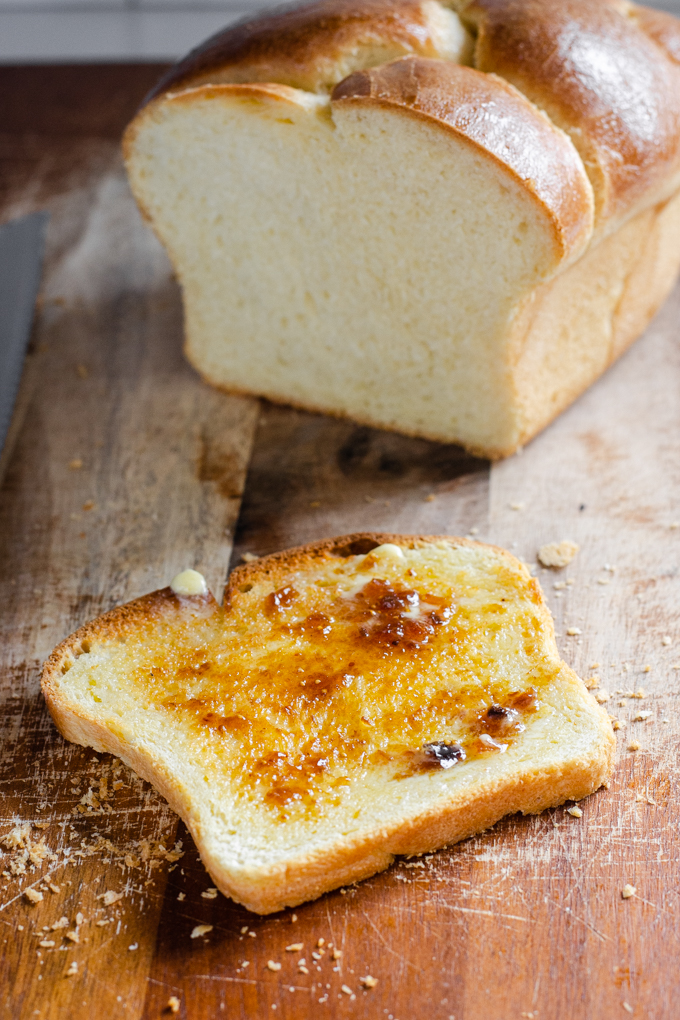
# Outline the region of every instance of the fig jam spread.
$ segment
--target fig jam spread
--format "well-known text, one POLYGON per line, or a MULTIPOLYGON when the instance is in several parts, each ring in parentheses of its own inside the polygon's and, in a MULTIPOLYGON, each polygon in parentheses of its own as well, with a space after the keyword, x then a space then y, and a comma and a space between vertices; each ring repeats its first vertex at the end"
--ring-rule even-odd
POLYGON ((275 812, 281 818, 311 818, 347 800, 347 790, 377 769, 387 781, 428 781, 452 777, 478 759, 487 760, 510 749, 532 714, 541 711, 541 691, 559 673, 560 661, 547 658, 537 588, 516 573, 498 571, 480 579, 479 570, 453 573, 422 567, 415 557, 385 564, 374 557, 356 555, 267 586, 266 580, 236 590, 208 622, 188 624, 185 636, 175 628, 162 656, 137 671, 149 702, 191 728, 194 743, 208 763, 206 774, 224 778, 237 797, 275 812))

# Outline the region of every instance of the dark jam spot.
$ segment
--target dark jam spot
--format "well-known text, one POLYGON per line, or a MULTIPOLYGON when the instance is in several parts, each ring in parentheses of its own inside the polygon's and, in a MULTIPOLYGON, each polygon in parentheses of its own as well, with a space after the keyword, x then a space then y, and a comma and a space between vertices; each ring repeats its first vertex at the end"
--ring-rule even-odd
POLYGON ((449 769, 459 762, 465 760, 466 756, 465 751, 458 744, 440 742, 424 744, 422 750, 424 758, 421 767, 426 768, 435 768, 440 767, 445 769, 449 769))
POLYGON ((452 610, 445 600, 437 596, 423 595, 411 589, 397 590, 388 582, 382 579, 372 579, 356 597, 356 604, 359 609, 359 633, 362 638, 382 647, 403 651, 415 651, 427 643, 441 626, 452 616, 452 610))
POLYGON ((265 612, 269 615, 289 606, 295 601, 299 594, 297 590, 290 586, 286 586, 267 595, 265 599, 265 612))

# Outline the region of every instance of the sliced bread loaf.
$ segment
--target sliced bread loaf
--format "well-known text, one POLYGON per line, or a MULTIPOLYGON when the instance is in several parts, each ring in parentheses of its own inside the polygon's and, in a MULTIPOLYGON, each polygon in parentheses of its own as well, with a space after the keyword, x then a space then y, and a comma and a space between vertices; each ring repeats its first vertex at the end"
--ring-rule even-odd
POLYGON ((441 441, 457 442, 484 456, 499 457, 516 450, 581 393, 642 331, 673 284, 680 260, 680 21, 616 0, 318 0, 296 9, 266 14, 216 35, 169 71, 126 131, 124 147, 132 191, 169 253, 183 290, 187 356, 212 384, 441 441))
POLYGON ((280 910, 388 867, 395 855, 432 850, 486 828, 510 812, 532 813, 594 792, 611 774, 614 740, 608 717, 557 653, 552 622, 538 586, 518 560, 498 548, 458 539, 366 534, 339 538, 267 557, 233 571, 220 608, 195 571, 185 572, 169 587, 119 608, 80 629, 55 650, 44 667, 43 691, 56 724, 67 739, 116 754, 157 787, 186 822, 219 890, 260 914, 280 910))

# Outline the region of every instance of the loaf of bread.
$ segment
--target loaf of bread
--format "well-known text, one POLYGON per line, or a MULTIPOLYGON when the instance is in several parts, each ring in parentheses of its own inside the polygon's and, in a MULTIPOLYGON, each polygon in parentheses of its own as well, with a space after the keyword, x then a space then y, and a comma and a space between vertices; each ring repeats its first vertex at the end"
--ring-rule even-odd
POLYGON ((580 394, 641 333, 671 288, 680 260, 680 21, 621 0, 319 0, 296 9, 266 14, 214 36, 168 72, 126 131, 124 147, 130 181, 138 203, 167 249, 184 292, 187 357, 213 385, 438 440, 458 442, 482 456, 503 457, 521 446, 580 394))
POLYGON ((426 852, 483 830, 510 812, 533 813, 594 792, 611 774, 614 739, 610 721, 577 676, 559 658, 551 619, 537 583, 517 559, 497 548, 460 539, 366 534, 343 537, 264 558, 233 571, 220 608, 198 573, 187 570, 168 587, 115 610, 77 631, 54 651, 43 670, 43 691, 53 717, 65 738, 116 755, 156 786, 187 824, 216 887, 254 911, 268 914, 387 868, 396 855, 426 852))

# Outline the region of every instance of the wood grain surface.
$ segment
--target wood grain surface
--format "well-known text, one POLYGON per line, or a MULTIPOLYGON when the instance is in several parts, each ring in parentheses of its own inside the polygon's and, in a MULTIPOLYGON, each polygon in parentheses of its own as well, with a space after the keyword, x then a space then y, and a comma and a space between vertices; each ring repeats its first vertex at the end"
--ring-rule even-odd
POLYGON ((0 854, 0 1002, 6 1016, 148 1018, 173 1015, 169 1003, 177 999, 180 1018, 365 1018, 394 1020, 608 1020, 621 1017, 675 1020, 679 998, 678 770, 680 659, 680 290, 676 292, 641 341, 589 392, 522 453, 491 468, 460 451, 268 405, 214 393, 182 362, 180 302, 161 249, 140 223, 128 195, 113 138, 149 83, 150 69, 63 70, 31 70, 3 71, 5 88, 29 89, 47 108, 6 124, 1 149, 8 168, 2 218, 47 203, 52 213, 48 265, 22 395, 23 418, 0 493, 1 602, 0 854), (449 850, 401 862, 382 875, 288 912, 261 919, 208 890, 212 885, 184 828, 151 789, 110 758, 65 744, 52 727, 38 693, 39 661, 71 629, 110 606, 163 583, 185 564, 199 567, 218 591, 226 573, 235 529, 233 559, 360 528, 469 535, 499 543, 534 565, 553 612, 562 653, 583 677, 596 676, 620 725, 618 763, 611 786, 582 802, 580 818, 561 808, 534 818, 513 817, 449 850), (566 538, 580 543, 571 566, 554 572, 535 565, 539 546, 566 538), (92 112, 109 92, 118 97, 100 132, 92 112), (73 110, 79 81, 89 94, 81 124, 73 110), (50 91, 56 92, 56 122, 49 119, 50 91), (25 897, 29 887, 43 894, 34 906, 25 897), (197 924, 213 927, 191 939, 197 924))

